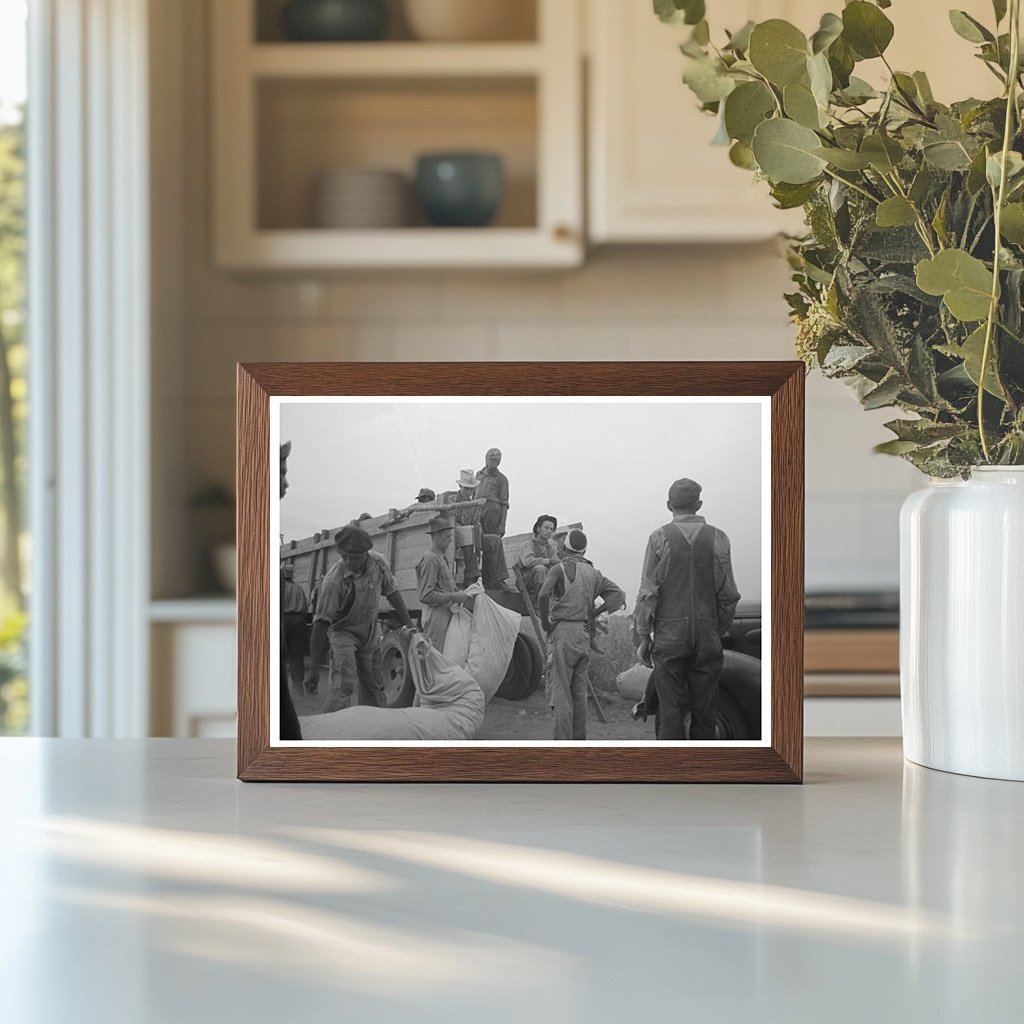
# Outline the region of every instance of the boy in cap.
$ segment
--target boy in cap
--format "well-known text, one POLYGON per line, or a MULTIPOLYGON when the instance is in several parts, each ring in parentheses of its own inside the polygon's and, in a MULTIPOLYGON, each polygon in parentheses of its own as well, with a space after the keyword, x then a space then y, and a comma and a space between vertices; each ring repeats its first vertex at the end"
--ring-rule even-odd
MULTIPOLYGON (((657 697, 656 735, 658 739, 715 739, 718 708, 718 684, 723 664, 721 638, 730 626, 740 597, 733 575, 729 537, 722 531, 708 524, 697 513, 702 506, 700 485, 686 477, 671 484, 667 504, 673 520, 653 532, 648 540, 634 618, 635 639, 642 663, 653 667, 652 681, 657 697), (691 712, 690 735, 685 735, 684 716, 688 706, 691 712)), ((635 715, 642 715, 651 708, 638 708, 635 715)))
POLYGON ((563 561, 548 570, 539 597, 541 619, 551 651, 551 667, 548 682, 549 701, 554 710, 554 740, 586 740, 588 666, 591 653, 590 620, 606 611, 613 612, 624 606, 625 596, 622 590, 605 576, 585 557, 587 537, 581 530, 571 530, 566 537, 563 561), (595 602, 600 598, 602 603, 595 608, 595 602))
POLYGON ((443 651, 445 638, 450 620, 452 606, 468 600, 469 595, 458 588, 446 556, 454 531, 452 522, 440 514, 429 521, 427 529, 431 542, 431 548, 425 552, 416 568, 416 573, 419 598, 424 607, 422 620, 423 630, 436 650, 443 651))
POLYGON ((329 642, 331 651, 331 689, 325 713, 346 707, 353 690, 352 675, 358 679, 357 703, 381 707, 385 705, 380 637, 377 627, 379 602, 382 596, 388 600, 407 629, 415 628, 393 575, 384 557, 372 550, 372 540, 362 528, 350 525, 339 530, 334 539, 340 558, 324 577, 316 607, 310 646, 311 666, 305 680, 305 690, 314 695, 318 688, 318 669, 329 642))
POLYGON ((518 563, 528 592, 535 598, 546 578, 548 570, 559 563, 557 548, 553 538, 554 532, 557 527, 557 520, 553 515, 545 514, 537 518, 533 527, 532 536, 523 543, 518 556, 518 563))

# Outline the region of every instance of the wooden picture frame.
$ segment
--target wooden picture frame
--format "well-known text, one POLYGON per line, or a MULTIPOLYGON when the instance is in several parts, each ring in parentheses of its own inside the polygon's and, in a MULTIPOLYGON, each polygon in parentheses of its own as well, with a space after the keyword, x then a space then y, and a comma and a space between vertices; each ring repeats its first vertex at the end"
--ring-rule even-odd
POLYGON ((301 363, 239 364, 237 373, 238 493, 238 778, 245 781, 687 782, 801 783, 803 740, 804 366, 796 361, 770 362, 433 363, 301 363), (652 744, 504 746, 483 741, 460 745, 281 746, 271 739, 271 686, 279 665, 271 665, 271 501, 279 497, 272 476, 278 453, 272 450, 271 400, 280 396, 318 398, 346 396, 445 396, 443 400, 487 396, 531 396, 539 400, 668 400, 665 396, 698 396, 709 401, 761 398, 769 429, 763 450, 768 453, 770 566, 770 602, 770 702, 770 732, 758 746, 652 744))

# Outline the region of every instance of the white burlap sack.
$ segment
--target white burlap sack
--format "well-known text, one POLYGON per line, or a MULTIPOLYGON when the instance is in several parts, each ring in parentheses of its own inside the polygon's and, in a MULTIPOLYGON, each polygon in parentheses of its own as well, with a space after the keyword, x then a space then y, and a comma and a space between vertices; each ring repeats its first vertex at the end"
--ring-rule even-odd
POLYGON ((484 594, 476 598, 466 669, 478 684, 486 701, 490 701, 501 684, 511 662, 515 640, 520 628, 521 617, 518 613, 502 607, 484 594))
POLYGON ((467 608, 460 604, 452 608, 451 617, 445 637, 443 653, 447 660, 458 666, 465 666, 469 655, 472 626, 472 615, 467 608))
POLYGON ((480 687, 468 671, 453 664, 433 648, 424 634, 416 634, 411 642, 409 661, 420 703, 419 707, 392 709, 357 706, 328 714, 300 718, 303 740, 453 740, 474 738, 483 722, 484 698, 480 687))

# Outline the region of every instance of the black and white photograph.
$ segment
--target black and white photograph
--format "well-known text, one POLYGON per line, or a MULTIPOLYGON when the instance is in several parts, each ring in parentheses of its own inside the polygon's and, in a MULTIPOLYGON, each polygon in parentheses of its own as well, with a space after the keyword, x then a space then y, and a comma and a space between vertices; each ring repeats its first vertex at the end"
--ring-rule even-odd
POLYGON ((764 746, 770 737, 770 621, 770 402, 763 397, 277 397, 270 402, 271 460, 280 465, 280 499, 270 507, 271 743, 277 746, 483 745, 496 746, 606 745, 764 746))

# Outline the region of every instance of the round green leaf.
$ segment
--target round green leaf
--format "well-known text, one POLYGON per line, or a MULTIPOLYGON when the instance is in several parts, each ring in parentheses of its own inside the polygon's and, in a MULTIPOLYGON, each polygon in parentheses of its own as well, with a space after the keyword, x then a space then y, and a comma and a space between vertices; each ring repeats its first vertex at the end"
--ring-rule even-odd
POLYGON ((1006 206, 1002 211, 1000 228, 1002 237, 1012 243, 1024 246, 1024 203, 1014 203, 1006 206))
POLYGON ((904 154, 902 148, 898 142, 890 137, 876 134, 871 134, 864 137, 861 144, 860 152, 869 162, 871 166, 883 173, 892 173, 902 159, 904 154))
POLYGON ((949 19, 954 31, 964 39, 977 44, 994 41, 994 35, 980 23, 965 12, 957 10, 949 10, 949 19))
POLYGON ((875 209, 875 223, 879 228, 910 226, 914 224, 917 218, 913 204, 907 199, 899 196, 895 196, 885 200, 875 209))
POLYGON ((813 151, 816 155, 827 161, 831 165, 845 171, 852 171, 863 170, 870 166, 870 162, 866 157, 855 151, 833 147, 820 147, 813 151))
POLYGON ((863 0, 854 0, 843 9, 843 39, 862 60, 881 56, 893 38, 894 30, 892 23, 875 4, 863 0))
POLYGON ((741 141, 737 141, 731 147, 729 153, 730 161, 736 166, 744 169, 753 171, 758 169, 755 157, 752 150, 749 145, 741 141))
POLYGON ((990 292, 992 280, 992 273, 983 262, 960 249, 946 249, 930 259, 923 260, 914 268, 918 287, 927 294, 942 296, 947 307, 956 318, 965 322, 973 322, 987 317, 990 305, 990 292))
POLYGON ((735 87, 735 82, 719 65, 716 60, 704 59, 692 59, 687 62, 682 79, 702 103, 713 103, 724 99, 735 87))
POLYGON ((786 115, 791 119, 799 124, 812 129, 816 129, 822 126, 819 108, 807 82, 799 82, 792 85, 786 86, 783 92, 783 105, 786 115))
POLYGON ((728 97, 725 102, 725 125, 730 137, 749 145, 756 127, 775 110, 775 101, 769 89, 761 82, 741 83, 728 97))
POLYGON ((782 87, 795 83, 804 75, 809 54, 807 38, 795 26, 781 19, 772 19, 756 25, 751 33, 747 57, 753 65, 769 82, 782 87))
POLYGON ((811 38, 812 52, 816 55, 821 53, 825 50, 839 37, 843 30, 843 20, 834 14, 827 13, 821 16, 819 29, 811 38))
POLYGON ((783 117, 765 121, 758 125, 753 135, 752 148, 758 164, 765 176, 773 183, 803 184, 812 181, 820 175, 827 163, 814 152, 820 145, 820 140, 815 132, 783 117))

